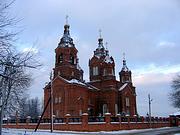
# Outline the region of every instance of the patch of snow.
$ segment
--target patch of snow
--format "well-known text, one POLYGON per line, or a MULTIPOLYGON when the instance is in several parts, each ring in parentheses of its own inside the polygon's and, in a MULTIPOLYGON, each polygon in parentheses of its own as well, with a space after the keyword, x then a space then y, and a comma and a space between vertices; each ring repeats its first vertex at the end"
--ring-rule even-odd
POLYGON ((84 113, 81 115, 85 116, 88 116, 88 113, 84 113))
POLYGON ((73 79, 67 82, 72 83, 74 83, 86 86, 87 85, 82 82, 76 79, 73 79))
POLYGON ((128 83, 125 83, 124 85, 120 87, 119 91, 121 91, 126 87, 128 83))
POLYGON ((58 77, 65 81, 66 82, 73 84, 77 84, 85 86, 90 89, 94 89, 99 90, 99 89, 87 83, 83 82, 80 81, 76 79, 68 80, 60 76, 56 76, 58 77))
POLYGON ((122 68, 122 71, 128 72, 129 70, 127 67, 126 68, 122 68))
POLYGON ((97 57, 99 60, 100 58, 100 56, 96 54, 96 55, 93 56, 97 57))
MULTIPOLYGON (((54 130, 53 134, 52 132, 51 134, 50 130, 39 130, 36 132, 33 131, 35 130, 23 129, 10 129, 7 128, 3 129, 3 135, 43 135, 41 134, 46 135, 68 135, 81 134, 85 134, 90 135, 90 134, 94 135, 101 134, 107 134, 111 135, 132 133, 137 133, 139 132, 150 131, 154 129, 140 129, 128 130, 112 131, 108 131, 92 132, 85 132, 69 131, 60 131, 54 130)), ((157 128, 160 129, 166 129, 170 127, 165 127, 163 128, 157 128)), ((96 124, 96 122, 92 123, 90 124, 96 124)), ((178 134, 174 134, 176 135, 180 135, 179 132, 178 134)))
POLYGON ((105 113, 105 115, 111 115, 111 113, 105 113))
POLYGON ((107 55, 104 60, 106 63, 113 63, 113 62, 109 56, 110 55, 107 55))

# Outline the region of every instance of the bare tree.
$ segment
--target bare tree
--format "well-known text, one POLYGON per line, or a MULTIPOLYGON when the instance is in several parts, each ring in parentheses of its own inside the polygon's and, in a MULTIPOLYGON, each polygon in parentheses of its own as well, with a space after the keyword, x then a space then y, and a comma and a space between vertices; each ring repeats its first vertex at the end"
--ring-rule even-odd
POLYGON ((31 116, 29 117, 37 119, 40 115, 41 108, 40 101, 38 97, 34 97, 36 98, 29 98, 31 99, 23 98, 23 99, 20 104, 18 108, 19 108, 18 111, 19 109, 19 114, 20 118, 27 118, 27 116, 31 116))
MULTIPOLYGON (((21 99, 20 104, 19 102, 17 109, 18 107, 18 113, 19 117, 23 119, 27 118, 29 112, 28 103, 29 97, 25 97, 25 96, 21 99)), ((15 111, 10 113, 10 117, 12 117, 16 112, 15 111)))
POLYGON ((23 96, 26 89, 30 86, 31 80, 31 76, 29 72, 28 74, 28 69, 31 68, 36 68, 40 65, 36 59, 35 58, 35 54, 31 51, 25 53, 16 51, 15 46, 13 46, 13 42, 16 35, 17 34, 10 31, 9 32, 10 27, 14 27, 13 25, 17 22, 14 18, 10 18, 10 17, 7 10, 11 5, 14 1, 14 0, 7 2, 9 0, 0 0, 0 135, 1 135, 2 131, 2 122, 4 114, 2 114, 6 111, 8 111, 13 110, 18 107, 18 104, 20 100, 23 96))
POLYGON ((34 60, 33 55, 31 52, 25 53, 27 54, 21 53, 15 53, 15 51, 12 52, 10 47, 9 49, 8 47, 8 53, 2 57, 0 57, 0 77, 1 75, 0 84, 0 102, 1 100, 0 108, 1 108, 0 112, 1 118, 1 123, 2 121, 3 113, 4 111, 16 108, 18 104, 18 101, 22 101, 20 99, 23 97, 24 93, 26 90, 30 85, 31 80, 31 76, 27 71, 28 68, 35 68, 39 66, 39 64, 34 60))
POLYGON ((179 108, 180 110, 180 74, 178 74, 173 80, 171 86, 172 90, 170 94, 170 100, 172 103, 172 104, 175 108, 179 108))

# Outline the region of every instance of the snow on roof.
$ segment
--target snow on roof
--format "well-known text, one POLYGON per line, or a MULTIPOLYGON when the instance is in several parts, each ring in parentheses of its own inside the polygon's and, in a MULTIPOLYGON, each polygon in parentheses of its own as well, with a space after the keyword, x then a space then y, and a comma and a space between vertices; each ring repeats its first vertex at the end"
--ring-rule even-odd
POLYGON ((94 89, 99 90, 99 89, 87 83, 83 82, 80 81, 76 79, 68 80, 60 76, 58 76, 58 77, 67 82, 73 84, 77 84, 87 87, 89 89, 94 89))
POLYGON ((67 80, 69 83, 74 83, 86 86, 87 85, 82 82, 76 79, 73 79, 69 81, 67 80))
POLYGON ((107 55, 104 60, 106 63, 113 63, 112 59, 108 56, 110 55, 107 55))
POLYGON ((122 85, 119 89, 119 91, 121 91, 126 87, 128 83, 126 83, 122 85))

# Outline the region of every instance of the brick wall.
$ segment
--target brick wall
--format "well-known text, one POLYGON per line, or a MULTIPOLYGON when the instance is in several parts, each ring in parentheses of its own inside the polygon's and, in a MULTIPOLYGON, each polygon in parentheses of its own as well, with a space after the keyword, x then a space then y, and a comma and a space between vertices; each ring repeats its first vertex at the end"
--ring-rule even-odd
MULTIPOLYGON (((85 113, 82 115, 81 122, 77 122, 75 123, 69 122, 70 117, 68 114, 64 123, 54 123, 54 130, 79 131, 87 131, 91 132, 98 131, 110 131, 125 130, 136 129, 140 129, 155 128, 168 127, 172 126, 171 121, 172 118, 166 118, 166 120, 162 118, 158 118, 158 121, 150 123, 152 124, 150 125, 147 121, 146 123, 145 118, 141 117, 141 122, 136 122, 138 121, 132 122, 130 122, 130 117, 127 117, 127 122, 121 122, 121 118, 119 116, 119 121, 117 122, 111 122, 111 114, 109 114, 107 113, 103 122, 88 122, 88 115, 89 114, 85 113)), ((29 123, 28 119, 27 122, 28 123, 15 123, 13 124, 9 123, 3 124, 3 127, 5 128, 9 128, 28 129, 35 129, 37 123, 29 123)), ((50 129, 50 123, 42 123, 41 125, 40 123, 39 129, 50 129)), ((178 120, 178 125, 180 125, 179 119, 175 118, 178 120)))

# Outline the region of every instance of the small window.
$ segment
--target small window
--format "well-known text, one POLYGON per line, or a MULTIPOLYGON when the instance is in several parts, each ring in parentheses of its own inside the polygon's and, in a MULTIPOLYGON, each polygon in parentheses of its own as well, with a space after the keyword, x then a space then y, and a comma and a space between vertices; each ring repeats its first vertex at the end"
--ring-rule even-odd
POLYGON ((55 97, 54 102, 56 105, 58 103, 58 99, 59 98, 55 97))
POLYGON ((62 75, 61 74, 60 70, 59 72, 58 70, 58 76, 62 75))
POLYGON ((108 109, 107 104, 103 104, 103 114, 108 113, 108 109))
POLYGON ((75 63, 75 61, 74 63, 75 59, 74 57, 71 53, 70 56, 70 62, 73 66, 75 63))
POLYGON ((130 106, 129 99, 130 98, 126 97, 126 107, 129 107, 130 106))
POLYGON ((79 110, 79 114, 81 117, 82 113, 82 110, 79 110))
POLYGON ((107 74, 107 70, 105 68, 103 74, 105 77, 107 74))
POLYGON ((97 67, 93 67, 93 74, 94 76, 99 74, 98 67, 96 66, 97 67))
POLYGON ((122 83, 126 82, 125 81, 124 76, 122 76, 121 79, 122 79, 122 83))
POLYGON ((115 75, 114 70, 113 68, 112 71, 111 70, 113 77, 115 75))
POLYGON ((62 63, 63 61, 63 54, 61 53, 59 57, 59 63, 62 63))
POLYGON ((59 103, 61 103, 61 97, 59 97, 59 103))
POLYGON ((115 115, 119 114, 118 113, 118 106, 119 105, 115 104, 115 115))
POLYGON ((56 110, 56 117, 59 117, 59 112, 60 111, 56 110))
POLYGON ((82 74, 80 77, 80 80, 83 80, 82 74))
POLYGON ((74 76, 74 72, 72 71, 71 75, 74 76))

